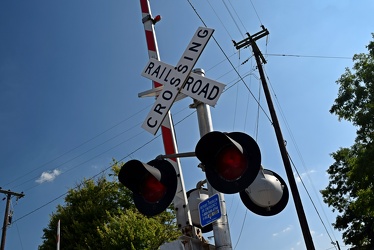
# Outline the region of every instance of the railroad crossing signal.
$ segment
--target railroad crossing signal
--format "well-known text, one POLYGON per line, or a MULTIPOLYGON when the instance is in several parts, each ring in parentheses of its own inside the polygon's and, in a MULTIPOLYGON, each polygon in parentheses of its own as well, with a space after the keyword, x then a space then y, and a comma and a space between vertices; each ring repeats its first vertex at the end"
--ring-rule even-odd
POLYGON ((202 163, 204 167, 207 179, 213 188, 220 192, 228 194, 236 193, 240 192, 241 199, 245 206, 251 211, 259 215, 265 216, 269 216, 277 214, 283 210, 287 204, 289 196, 288 188, 285 182, 279 175, 272 171, 261 168, 261 155, 259 147, 252 137, 244 133, 240 132, 223 133, 217 131, 213 131, 203 136, 196 145, 195 152, 196 156, 202 163))
POLYGON ((197 144, 195 150, 196 157, 201 161, 204 166, 207 179, 214 189, 220 192, 228 194, 236 193, 241 191, 248 187, 255 179, 261 167, 261 155, 259 147, 253 138, 244 133, 238 132, 225 133, 214 131, 204 135, 197 144))
POLYGON ((192 70, 208 41, 215 30, 205 27, 199 27, 193 37, 179 61, 176 67, 171 66, 151 58, 142 73, 143 76, 163 84, 163 88, 156 101, 142 125, 144 129, 153 134, 156 134, 164 119, 178 95, 181 92, 208 104, 213 105, 215 104, 223 90, 224 85, 215 81, 191 73, 192 70))
POLYGON ((119 181, 133 192, 133 199, 138 211, 147 216, 153 216, 162 212, 170 205, 174 198, 177 188, 177 177, 176 172, 173 166, 169 161, 156 159, 147 163, 143 163, 137 160, 130 160, 123 165, 118 175, 119 181))
MULTIPOLYGON (((195 155, 202 163, 205 171, 207 180, 213 188, 220 192, 228 194, 239 193, 242 201, 249 210, 259 215, 270 216, 277 214, 283 210, 287 204, 289 197, 288 189, 284 180, 275 172, 261 168, 261 155, 259 147, 253 138, 246 134, 241 132, 226 133, 215 131, 206 134, 196 143, 195 155)), ((158 158, 147 163, 136 160, 131 160, 123 165, 118 176, 120 182, 132 191, 135 205, 140 212, 148 216, 154 216, 166 210, 173 200, 177 190, 178 177, 173 166, 169 160, 158 158)), ((195 220, 192 223, 206 231, 210 230, 207 225, 221 217, 218 198, 209 197, 203 192, 201 197, 201 191, 196 190, 188 192, 190 204, 195 204, 195 208, 190 208, 196 212, 200 213, 200 223, 195 220), (201 202, 197 211, 196 202, 190 199, 195 199, 201 202)), ((179 155, 191 155, 191 152, 179 155)), ((169 155, 170 158, 177 155, 169 155)))

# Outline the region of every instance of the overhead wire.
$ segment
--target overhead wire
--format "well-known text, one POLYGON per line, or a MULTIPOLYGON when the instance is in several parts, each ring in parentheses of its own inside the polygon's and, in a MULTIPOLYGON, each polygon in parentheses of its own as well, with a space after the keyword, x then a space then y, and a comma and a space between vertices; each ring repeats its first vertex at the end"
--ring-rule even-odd
MULTIPOLYGON (((96 149, 101 146, 112 140, 117 138, 121 135, 139 126, 142 123, 137 123, 131 127, 112 137, 97 145, 92 147, 84 152, 54 167, 56 168, 60 168, 68 163, 69 163, 96 149)), ((62 175, 94 159, 115 148, 132 139, 142 133, 143 131, 142 132, 137 134, 134 136, 130 137, 118 144, 102 152, 87 160, 82 163, 76 165, 62 172, 60 175, 62 175)), ((11 187, 14 188, 19 187, 31 181, 38 179, 41 175, 37 175, 26 181, 18 185, 11 187)), ((37 186, 41 184, 36 185, 37 186)))
MULTIPOLYGON (((135 138, 141 134, 145 132, 143 131, 140 132, 128 138, 124 141, 121 141, 121 142, 102 152, 88 159, 83 162, 79 163, 68 169, 62 172, 60 175, 62 175, 72 171, 73 170, 83 165, 104 154, 109 152, 115 148, 116 148, 122 145, 132 139, 135 138)), ((41 185, 43 183, 41 183, 33 186, 26 190, 27 191, 28 191, 36 187, 41 185)))
MULTIPOLYGON (((312 186, 312 190, 313 190, 316 197, 318 197, 317 192, 316 194, 316 189, 310 176, 308 173, 309 171, 306 166, 305 162, 292 131, 286 118, 277 96, 269 78, 265 70, 264 71, 270 86, 273 93, 274 98, 280 114, 285 125, 288 133, 295 148, 302 165, 305 171, 306 175, 309 180, 309 182, 312 186)), ((320 199, 317 199, 318 202, 326 220, 328 221, 326 214, 321 203, 320 204, 320 199)), ((313 200, 312 200, 306 187, 303 182, 302 183, 312 203, 314 204, 313 200)), ((331 227, 330 223, 329 222, 330 227, 330 231, 331 231, 335 239, 336 240, 335 236, 331 227)), ((298 174, 297 170, 295 165, 293 164, 294 168, 298 174)), ((302 178, 298 173, 300 180, 302 181, 302 178)), ((321 218, 321 223, 325 226, 324 223, 321 218)), ((317 209, 316 208, 316 211, 319 217, 319 213, 317 209)), ((325 227, 326 231, 327 235, 329 233, 325 227)))
MULTIPOLYGON (((239 233, 238 238, 235 244, 234 249, 235 250, 240 241, 244 229, 244 225, 245 225, 248 212, 248 209, 245 209, 245 212, 241 227, 239 233)), ((260 114, 259 105, 257 111, 257 116, 255 120, 256 123, 255 128, 255 141, 257 142, 258 137, 259 121, 259 112, 260 114)), ((246 123, 248 112, 249 100, 248 101, 247 99, 246 116, 245 114, 244 127, 244 132, 246 127, 246 123)), ((259 89, 261 89, 261 87, 259 84, 259 89)), ((251 80, 253 78, 250 78, 250 82, 251 80)), ((249 99, 249 95, 248 94, 248 99, 249 99)), ((252 64, 252 61, 251 62, 252 64)), ((259 97, 260 99, 260 96, 259 97)))
MULTIPOLYGON (((235 106, 234 111, 233 127, 232 131, 233 130, 234 132, 235 128, 235 125, 237 112, 238 106, 238 101, 239 97, 238 99, 239 93, 239 85, 237 85, 236 88, 235 106)), ((237 67, 239 73, 240 70, 240 62, 238 66, 237 67)), ((238 63, 240 60, 240 53, 239 56, 238 63)))
MULTIPOLYGON (((243 77, 236 69, 233 65, 230 59, 227 55, 223 50, 216 39, 213 37, 216 43, 226 58, 224 61, 227 60, 235 71, 239 77, 239 80, 224 90, 226 91, 237 83, 242 81, 252 96, 258 104, 258 108, 262 110, 267 117, 271 123, 271 120, 267 113, 260 104, 260 102, 256 98, 250 89, 245 82, 244 79, 246 76, 243 77)), ((89 142, 95 139, 101 135, 112 129, 128 119, 127 117, 126 119, 117 124, 101 133, 94 137, 84 142, 76 147, 57 157, 50 161, 54 161, 70 153, 76 149, 89 142)), ((352 58, 339 57, 335 57, 313 56, 290 55, 271 54, 266 55, 273 56, 285 56, 304 57, 308 57, 329 58, 333 58, 350 59, 352 58)), ((49 164, 49 161, 41 166, 10 182, 12 183, 28 174, 29 174, 49 164)), ((46 206, 56 200, 67 194, 67 192, 63 193, 65 194, 59 196, 53 200, 46 204, 40 207, 40 209, 46 206)), ((131 153, 132 154, 141 148, 154 140, 160 136, 157 136, 145 144, 141 147, 131 153)), ((204 24, 206 26, 202 19, 196 11, 192 5, 189 0, 188 1, 191 6, 204 24)), ((195 111, 182 119, 184 120, 188 118, 188 117, 192 115, 195 111)), ((148 106, 139 112, 145 111, 144 110, 150 107, 148 106)), ((18 218, 15 222, 25 217, 25 214, 22 218, 18 218)), ((111 166, 104 170, 104 172, 110 168, 111 166)), ((94 179, 97 175, 93 176, 94 179)), ((129 156, 127 156, 122 159, 124 159, 129 156)), ((98 173, 104 173, 102 171, 98 173)), ((250 72, 247 76, 251 74, 250 72)), ((256 13, 258 16, 257 10, 256 13)), ((253 4, 251 0, 252 6, 253 4)), ((228 31, 229 37, 230 35, 228 31)), ((30 214, 34 212, 28 213, 30 214)))
MULTIPOLYGON (((127 121, 150 107, 152 105, 148 105, 142 109, 127 117, 118 123, 114 125, 86 141, 71 149, 57 157, 49 161, 17 178, 7 183, 7 184, 11 184, 20 179, 51 163, 56 160, 61 158, 74 151, 86 144, 87 144, 102 135, 123 123, 123 122, 127 121)), ((78 155, 63 162, 56 166, 56 168, 59 168, 66 164, 71 162, 101 146, 110 141, 138 126, 139 123, 134 125, 128 129, 108 139, 78 155)), ((72 167, 65 171, 60 174, 61 175, 74 169, 82 165, 87 162, 96 158, 104 153, 109 151, 123 144, 125 142, 121 142, 123 143, 118 144, 103 152, 87 160, 72 167)), ((31 181, 38 179, 41 175, 37 175, 16 185, 11 188, 19 187, 31 181)), ((219 65, 223 61, 217 64, 216 64, 208 69, 210 70, 219 65)), ((29 190, 34 188, 42 184, 42 183, 35 185, 28 189, 29 190)), ((221 76, 221 77, 229 73, 230 71, 221 76)), ((232 56, 236 54, 234 53, 232 56)))
MULTIPOLYGON (((308 196, 308 197, 312 204, 324 228, 327 234, 331 241, 332 242, 334 242, 328 230, 327 229, 325 224, 321 217, 319 212, 308 190, 303 181, 299 172, 291 158, 291 157, 288 153, 288 157, 289 157, 294 169, 299 177, 300 181, 302 184, 308 196)), ((295 140, 293 135, 284 115, 283 111, 280 112, 283 120, 285 121, 286 125, 288 131, 291 136, 292 141, 297 149, 299 156, 302 160, 302 157, 295 140)), ((267 80, 268 80, 270 84, 276 100, 279 109, 281 110, 279 101, 278 100, 273 88, 267 75, 267 80)), ((303 160, 302 161, 305 169, 305 164, 303 160)), ((322 208, 323 212, 325 211, 322 208)))
POLYGON ((245 223, 247 217, 248 209, 245 209, 245 212, 243 222, 241 226, 241 227, 238 238, 234 247, 235 250, 237 246, 240 241, 244 227, 245 223))
MULTIPOLYGON (((19 229, 18 224, 16 221, 15 223, 13 218, 12 221, 13 222, 8 223, 11 224, 15 224, 18 237, 20 244, 22 250, 24 249, 22 241, 22 239, 19 229)), ((13 212, 12 216, 14 219, 14 206, 12 201, 11 199, 10 204, 12 209, 11 209, 13 212)), ((17 206, 17 201, 16 204, 17 206)))
POLYGON ((223 21, 222 21, 220 17, 216 12, 212 5, 211 4, 209 0, 207 0, 208 3, 211 8, 219 21, 225 30, 228 35, 231 39, 231 40, 233 39, 230 33, 226 27, 226 26, 223 21))
MULTIPOLYGON (((56 197, 44 204, 34 209, 20 217, 13 222, 15 222, 19 221, 32 214, 50 204, 68 194, 69 190, 56 197)), ((161 136, 159 135, 157 135, 131 152, 129 153, 125 156, 118 160, 118 162, 121 162, 122 161, 132 154, 136 152, 142 148, 149 144, 161 136)), ((108 167, 87 179, 88 180, 92 180, 101 175, 106 171, 113 167, 115 163, 113 163, 108 167)), ((75 186, 77 187, 71 188, 74 189, 78 188, 80 184, 79 184, 75 186)))
MULTIPOLYGON (((136 115, 142 112, 146 109, 148 109, 150 105, 149 105, 144 108, 127 117, 118 123, 114 125, 86 141, 71 149, 57 157, 28 172, 20 177, 17 178, 6 184, 13 183, 22 178, 51 163, 56 160, 61 158, 74 151, 86 144, 87 144, 102 135, 109 131, 118 126, 122 123, 132 118, 136 115)), ((114 139, 136 127, 140 124, 138 123, 114 136, 90 148, 84 152, 57 165, 55 168, 60 168, 68 163, 72 162, 72 161, 77 159, 99 147, 114 139)), ((131 139, 137 136, 142 133, 138 133, 138 134, 110 148, 101 153, 94 156, 63 171, 60 175, 62 175, 75 169, 90 161, 119 146, 131 139)), ((41 177, 38 175, 11 187, 14 188, 19 187, 24 185, 41 177)), ((30 187, 25 190, 28 191, 44 183, 40 183, 30 187)), ((221 63, 225 61, 224 59, 223 61, 213 66, 208 70, 210 70, 217 66, 221 63)), ((221 77, 231 72, 231 71, 226 72, 221 77)), ((234 85, 239 81, 237 81, 232 85, 234 85)), ((231 57, 236 54, 235 52, 231 57)), ((230 87, 225 89, 228 90, 230 87)))
MULTIPOLYGON (((138 133, 129 137, 126 138, 126 140, 120 142, 106 150, 101 152, 86 160, 80 163, 78 163, 64 171, 59 175, 61 175, 65 174, 83 165, 104 154, 109 152, 114 149, 135 138, 144 133, 146 132, 143 130, 138 133)), ((106 143, 114 138, 119 137, 118 133, 117 135, 92 148, 60 165, 57 167, 61 167, 62 165, 72 161, 92 150, 106 143)), ((125 131, 119 134, 123 134, 123 133, 131 130, 134 128, 138 127, 142 123, 137 123, 125 131)), ((43 183, 39 183, 32 186, 25 190, 28 191, 41 185, 43 183)), ((40 176, 37 176, 15 187, 17 187, 23 185, 27 182, 29 182, 38 178, 40 176)), ((192 115, 190 113, 188 116, 184 117, 181 121, 182 121, 192 115)), ((185 108, 180 111, 176 112, 176 114, 177 114, 187 109, 188 108, 185 108)))
MULTIPOLYGON (((345 59, 349 59, 351 58, 345 57, 341 57, 321 56, 304 56, 300 55, 272 54, 267 54, 265 55, 274 56, 284 56, 305 57, 326 58, 345 59)), ((221 51, 225 56, 232 67, 239 76, 240 77, 239 73, 235 68, 230 60, 214 36, 212 37, 221 51)), ((331 240, 333 242, 331 237, 321 217, 320 216, 318 211, 314 204, 314 203, 305 186, 303 182, 304 187, 308 194, 309 198, 310 198, 321 221, 326 231, 326 232, 331 240)), ((259 100, 255 98, 255 97, 252 92, 247 85, 244 80, 241 79, 251 94, 258 104, 258 107, 262 107, 261 108, 265 115, 267 115, 267 114, 260 104, 259 100)), ((199 18, 204 25, 206 26, 205 22, 189 0, 187 0, 190 5, 195 12, 195 13, 199 18)), ((252 1, 250 0, 251 3, 261 24, 262 24, 262 22, 252 1)), ((240 236, 235 246, 236 247, 240 239, 240 236)), ((267 116, 267 117, 271 123, 271 120, 269 116, 267 116)), ((243 229, 243 226, 240 233, 241 236, 241 233, 243 229)), ((295 164, 293 168, 296 168, 295 164)))
POLYGON ((258 19, 261 25, 263 25, 259 15, 252 1, 253 0, 250 0, 250 2, 258 19))
MULTIPOLYGON (((218 42, 214 36, 212 36, 212 37, 219 48, 226 58, 229 63, 236 73, 240 79, 240 81, 242 81, 247 89, 263 112, 270 122, 271 123, 272 123, 271 119, 260 103, 256 98, 253 93, 250 89, 246 83, 243 78, 236 69, 231 61, 218 42)), ((201 21, 205 26, 206 28, 206 25, 204 21, 195 8, 190 1, 191 0, 187 0, 191 7, 194 11, 201 21)), ((240 239, 241 233, 240 234, 237 244, 238 243, 240 239)), ((243 225, 242 230, 244 227, 243 225)))
MULTIPOLYGON (((255 132, 254 130, 255 138, 256 143, 258 139, 259 124, 260 118, 260 109, 258 104, 257 107, 257 113, 255 121, 255 132)), ((234 247, 235 250, 240 241, 244 228, 244 226, 246 221, 248 210, 247 208, 245 211, 245 212, 241 227, 237 241, 234 247)), ((259 84, 258 100, 260 101, 261 95, 261 84, 259 84)), ((248 108, 248 104, 249 102, 247 100, 247 106, 245 122, 246 123, 248 108)), ((251 59, 251 67, 253 62, 251 59)), ((256 79, 259 81, 260 83, 260 79, 256 79)), ((251 77, 250 80, 252 79, 251 77)), ((245 129, 245 126, 244 127, 245 129)))
POLYGON ((17 181, 34 172, 44 167, 61 158, 78 149, 101 136, 102 135, 108 132, 123 123, 129 120, 144 111, 148 109, 153 104, 150 104, 124 119, 112 126, 108 128, 96 135, 87 140, 72 148, 64 153, 33 169, 12 180, 2 185, 7 186, 17 181))
MULTIPOLYGON (((280 104, 278 99, 272 86, 268 77, 267 75, 267 80, 269 81, 270 85, 275 96, 276 102, 281 112, 282 117, 286 124, 288 130, 291 136, 291 138, 296 148, 298 153, 302 160, 302 163, 305 169, 305 163, 302 158, 300 151, 297 145, 293 135, 290 129, 283 112, 280 107, 280 104)), ((292 161, 292 163, 294 168, 299 176, 299 177, 304 188, 307 193, 309 198, 312 203, 315 210, 323 226, 331 241, 332 242, 334 242, 331 237, 330 233, 327 229, 325 224, 321 217, 319 212, 315 205, 314 201, 310 195, 308 190, 305 185, 296 167, 292 161)), ((339 57, 318 56, 309 56, 293 55, 291 56, 304 57, 327 58, 342 59, 347 59, 349 58, 339 57)), ((314 185, 312 183, 313 183, 310 178, 309 175, 307 175, 311 183, 313 186, 313 190, 315 191, 314 185)), ((327 216, 325 214, 323 208, 322 210, 325 216, 326 221, 327 220, 327 216)), ((333 232, 333 230, 331 230, 331 224, 330 227, 331 232, 333 232)), ((269 55, 275 55, 273 54, 266 54, 269 55)), ((320 202, 319 200, 318 198, 318 202, 320 202)), ((336 239, 334 235, 335 241, 336 239)))
POLYGON ((234 23, 238 30, 240 34, 244 34, 243 33, 241 30, 239 26, 235 20, 235 19, 231 12, 226 4, 224 0, 222 0, 223 3, 226 9, 234 23))
MULTIPOLYGON (((294 163, 290 155, 287 153, 290 160, 292 164, 292 165, 296 172, 308 196, 313 206, 313 207, 317 214, 325 230, 328 235, 329 239, 330 237, 331 242, 335 242, 334 241, 328 231, 325 224, 322 219, 319 212, 318 211, 317 207, 316 207, 314 202, 303 180, 294 163)), ((335 240, 336 242, 336 238, 334 236, 335 240)))
MULTIPOLYGON (((4 185, 9 185, 40 169, 70 153, 87 144, 102 135, 123 123, 139 113, 149 108, 152 105, 148 105, 131 116, 130 116, 119 122, 93 137, 60 155, 55 158, 24 174, 12 180, 4 185)), ((287 54, 265 54, 268 56, 273 56, 304 57, 321 58, 344 59, 351 59, 350 57, 328 56, 309 55, 287 54)), ((219 64, 224 62, 228 60, 225 54, 226 58, 217 64, 210 68, 216 67, 219 64)), ((221 76, 222 77, 232 71, 232 70, 221 76)), ((229 58, 238 53, 235 53, 228 57, 229 58)), ((215 11, 211 4, 209 3, 214 12, 215 11)), ((231 39, 231 34, 227 31, 227 32, 231 39)), ((36 179, 38 177, 34 177, 30 180, 36 179)), ((216 16, 219 17, 219 15, 215 12, 216 16)), ((251 2, 255 10, 252 0, 251 2)), ((258 15, 257 10, 255 15, 258 15)), ((15 187, 21 186, 20 184, 15 187)), ((234 11, 236 10, 232 7, 234 11)), ((241 21, 239 17, 237 18, 241 21)), ((242 22, 240 23, 244 26, 242 22)), ((226 31, 228 29, 225 27, 226 31)), ((238 76, 240 74, 237 72, 238 76)), ((235 70, 235 67, 232 69, 235 70)), ((262 111, 267 113, 264 110, 262 111)), ((66 163, 70 161, 64 162, 66 163)), ((227 4, 226 7, 227 9, 227 4)), ((216 42, 218 45, 217 41, 216 42)))
POLYGON ((290 54, 282 54, 270 53, 266 53, 263 55, 270 56, 288 57, 292 57, 309 58, 327 59, 352 59, 352 57, 336 56, 332 56, 314 55, 308 55, 290 54))
MULTIPOLYGON (((216 67, 221 64, 227 61, 227 58, 224 58, 224 59, 210 67, 211 68, 207 68, 206 71, 208 71, 215 67, 216 67)), ((228 57, 230 58, 236 55, 237 54, 239 53, 237 52, 235 52, 228 57)))
POLYGON ((244 30, 246 31, 246 28, 240 17, 234 7, 231 3, 231 1, 228 1, 231 7, 236 15, 236 16, 240 22, 244 30))
MULTIPOLYGON (((23 219, 36 212, 50 204, 68 194, 69 190, 56 197, 42 205, 34 209, 13 221, 13 223, 17 222, 23 219)), ((155 136, 154 137, 143 144, 126 155, 121 158, 117 160, 117 162, 121 162, 132 155, 133 154, 151 143, 162 136, 160 134, 155 136)), ((113 163, 108 167, 102 170, 96 174, 87 179, 88 180, 93 180, 97 177, 103 174, 108 170, 112 168, 116 163, 113 163)), ((193 114, 196 113, 196 109, 174 124, 176 126, 187 119, 188 118, 193 114)), ((73 188, 71 189, 77 189, 82 184, 80 183, 73 188)))
MULTIPOLYGON (((242 81, 247 89, 250 93, 254 99, 261 108, 261 109, 264 113, 270 122, 271 122, 271 118, 270 117, 262 106, 256 98, 255 96, 246 83, 243 78, 236 69, 226 53, 218 42, 214 35, 212 37, 218 47, 223 54, 226 58, 230 65, 234 70, 240 79, 240 81, 242 81)), ((187 0, 191 7, 195 12, 195 13, 201 21, 205 27, 207 27, 206 23, 204 21, 193 5, 190 0, 187 0)))

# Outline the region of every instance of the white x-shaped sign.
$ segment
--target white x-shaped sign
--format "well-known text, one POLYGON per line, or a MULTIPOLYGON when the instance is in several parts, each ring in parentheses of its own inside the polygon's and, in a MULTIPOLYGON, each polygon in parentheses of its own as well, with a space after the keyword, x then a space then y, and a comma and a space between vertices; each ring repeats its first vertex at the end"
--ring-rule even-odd
POLYGON ((223 90, 225 85, 197 74, 191 72, 198 59, 214 31, 213 29, 203 27, 199 27, 190 42, 178 63, 176 67, 167 64, 152 58, 149 61, 142 73, 142 76, 146 77, 163 85, 163 88, 151 110, 142 125, 144 129, 153 134, 156 134, 164 119, 167 113, 170 109, 177 96, 180 92, 200 101, 208 104, 214 106, 223 90))

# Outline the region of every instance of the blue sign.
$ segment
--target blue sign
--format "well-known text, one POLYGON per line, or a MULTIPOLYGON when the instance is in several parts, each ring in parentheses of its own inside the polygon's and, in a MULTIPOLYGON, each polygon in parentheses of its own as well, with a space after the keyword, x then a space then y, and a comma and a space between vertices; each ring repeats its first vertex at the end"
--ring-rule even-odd
POLYGON ((221 212, 220 201, 218 193, 199 203, 198 208, 199 208, 200 222, 201 226, 204 227, 209 224, 212 223, 217 220, 221 217, 221 212))

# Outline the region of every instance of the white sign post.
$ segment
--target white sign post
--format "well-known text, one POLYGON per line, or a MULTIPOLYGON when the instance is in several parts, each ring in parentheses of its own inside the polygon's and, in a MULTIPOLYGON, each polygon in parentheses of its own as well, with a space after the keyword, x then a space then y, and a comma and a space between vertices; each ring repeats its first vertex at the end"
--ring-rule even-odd
POLYGON ((166 64, 151 58, 141 75, 163 84, 163 88, 151 110, 142 125, 144 129, 153 134, 156 134, 164 119, 170 109, 178 94, 181 92, 210 105, 214 106, 223 90, 224 85, 215 81, 200 76, 191 72, 198 59, 214 31, 213 29, 203 27, 199 27, 193 37, 178 63, 176 67, 166 64))

